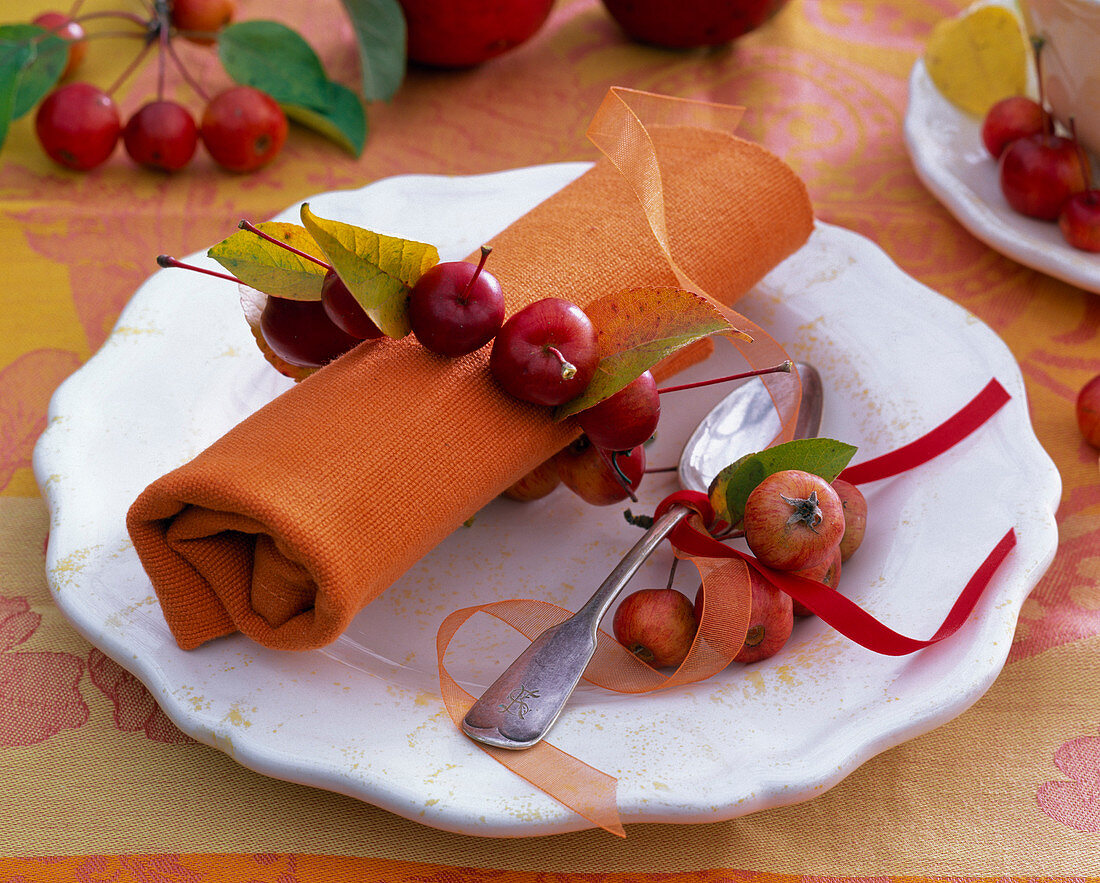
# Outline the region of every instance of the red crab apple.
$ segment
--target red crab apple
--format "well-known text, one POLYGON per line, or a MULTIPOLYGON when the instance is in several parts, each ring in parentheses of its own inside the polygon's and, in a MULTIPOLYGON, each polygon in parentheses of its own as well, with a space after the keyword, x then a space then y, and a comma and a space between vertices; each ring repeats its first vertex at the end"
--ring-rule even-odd
POLYGON ((236 10, 235 0, 174 0, 170 5, 172 23, 187 40, 202 45, 210 45, 216 42, 216 32, 233 20, 236 10))
POLYGON ((82 26, 67 15, 58 11, 46 11, 33 18, 31 23, 50 31, 69 42, 67 61, 61 75, 61 80, 72 74, 82 62, 87 52, 86 34, 82 26))
POLYGON ((623 599, 613 616, 613 632, 619 642, 643 661, 656 668, 679 666, 687 656, 694 640, 698 625, 692 602, 682 593, 674 589, 645 589, 633 592, 623 599))
POLYGON ((1090 252, 1100 252, 1100 189, 1089 189, 1070 196, 1063 205, 1058 221, 1060 230, 1066 242, 1075 248, 1090 252))
POLYGON ((494 339, 489 363, 491 374, 506 392, 519 399, 541 405, 557 406, 573 398, 586 388, 595 371, 598 359, 596 330, 587 315, 576 305, 563 299, 551 297, 536 301, 512 315, 504 324, 494 339))
POLYGON ((1040 134, 1017 139, 1006 147, 999 160, 1000 186, 1007 201, 1014 210, 1026 216, 1046 220, 1056 220, 1067 199, 1073 194, 1087 189, 1085 173, 1077 144, 1071 139, 1051 134, 1040 134))
POLYGON ((128 121, 123 132, 124 146, 129 156, 140 165, 167 172, 178 171, 188 164, 195 152, 198 142, 198 129, 193 118, 186 108, 174 101, 156 100, 143 105, 128 121))
POLYGON ((437 67, 458 68, 474 66, 511 50, 530 39, 543 25, 553 5, 553 0, 399 0, 406 20, 408 58, 413 62, 437 67))
POLYGON ((345 333, 329 319, 320 301, 301 301, 269 296, 261 313, 260 324, 261 332, 267 344, 278 357, 293 365, 312 368, 321 366, 350 350, 359 340, 345 333))
POLYGON ((105 162, 114 150, 122 128, 118 109, 111 97, 90 83, 77 82, 59 88, 50 93, 39 106, 35 118, 36 133, 44 152, 55 161, 70 168, 83 171, 89 170, 105 162))
POLYGON ((728 42, 761 26, 779 11, 787 0, 678 0, 603 0, 604 6, 623 31, 634 40, 666 48, 681 49, 716 45, 728 42))
MULTIPOLYGON (((804 570, 794 571, 793 575, 820 582, 826 586, 835 589, 839 582, 842 566, 842 557, 840 547, 837 547, 830 556, 826 557, 816 564, 804 570)), ((812 615, 813 611, 799 601, 792 599, 793 612, 796 617, 803 617, 812 615)))
POLYGON ((749 495, 746 501, 743 520, 746 542, 755 556, 765 565, 780 570, 801 570, 811 566, 830 554, 839 543, 844 531, 843 507, 838 495, 829 483, 819 476, 800 470, 785 470, 768 475, 749 495))
POLYGON ((627 450, 644 443, 652 436, 658 425, 661 405, 657 385, 651 373, 648 369, 619 391, 578 414, 576 421, 592 443, 607 450, 627 450))
POLYGON ((549 494, 559 486, 561 480, 556 459, 552 457, 527 473, 502 492, 505 497, 521 502, 528 502, 543 498, 549 494))
MULTIPOLYGON (((751 567, 749 567, 751 602, 750 619, 744 644, 733 660, 742 663, 756 662, 774 655, 785 645, 793 630, 793 608, 791 598, 767 581, 751 567)), ((694 609, 697 619, 701 618, 705 587, 701 585, 695 594, 694 609)))
POLYGON ((598 506, 614 504, 628 498, 639 485, 644 474, 646 459, 644 447, 638 446, 628 452, 608 452, 593 445, 583 436, 556 455, 555 459, 561 480, 572 491, 587 503, 598 506), (616 463, 626 480, 625 486, 611 462, 616 463))
POLYGON ((1094 447, 1100 448, 1100 374, 1087 382, 1079 392, 1076 402, 1076 416, 1079 428, 1086 441, 1094 447))
POLYGON ((1044 133, 1046 125, 1046 115, 1041 105, 1027 96, 1016 95, 1002 99, 994 104, 987 113, 982 123, 981 136, 984 145, 993 158, 998 158, 1007 146, 1016 139, 1044 133))
POLYGON ((503 290, 498 280, 483 268, 492 249, 483 245, 479 262, 475 265, 465 261, 452 261, 437 263, 422 274, 410 291, 408 306, 408 315, 413 334, 425 348, 440 355, 458 357, 473 352, 488 343, 502 327, 505 310, 503 290))
POLYGON ((866 528, 867 504, 862 492, 853 484, 838 478, 831 483, 840 498, 844 516, 844 531, 839 544, 839 551, 843 561, 847 561, 862 543, 866 528))
POLYGON ((202 140, 210 156, 225 169, 236 172, 252 172, 270 163, 280 151, 288 132, 287 118, 279 105, 266 93, 247 86, 238 86, 226 90, 214 97, 204 110, 200 128, 202 140))
POLYGON ((383 336, 382 332, 369 316, 334 270, 330 268, 326 272, 322 282, 322 306, 329 319, 342 331, 358 340, 373 339, 383 336))

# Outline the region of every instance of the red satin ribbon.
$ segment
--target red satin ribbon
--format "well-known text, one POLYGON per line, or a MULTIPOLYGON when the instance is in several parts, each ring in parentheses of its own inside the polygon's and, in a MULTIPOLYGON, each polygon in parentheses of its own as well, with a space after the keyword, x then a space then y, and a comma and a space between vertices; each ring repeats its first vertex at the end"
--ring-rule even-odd
POLYGON ((963 440, 993 416, 1010 398, 1009 394, 994 377, 966 406, 934 429, 917 439, 896 450, 845 469, 838 477, 853 484, 859 484, 891 477, 927 462, 963 440))
MULTIPOLYGON (((1015 531, 1010 528, 990 552, 961 592, 941 626, 930 639, 916 639, 900 634, 877 620, 845 596, 821 583, 765 567, 756 558, 725 545, 698 528, 697 520, 684 520, 674 530, 668 539, 685 557, 739 558, 775 586, 803 604, 840 633, 864 647, 880 654, 898 656, 908 654, 935 644, 956 633, 973 611, 996 570, 1016 543, 1015 531)), ((1011 397, 995 377, 962 409, 925 435, 894 451, 845 469, 839 477, 854 484, 884 479, 918 467, 959 443, 992 417, 1011 397)), ((690 491, 680 491, 669 496, 657 507, 655 518, 672 504, 687 505, 699 512, 707 524, 714 518, 706 494, 690 491)))
MULTIPOLYGON (((1014 529, 1009 529, 983 562, 965 587, 936 633, 930 639, 916 639, 900 634, 877 620, 845 596, 821 583, 765 567, 755 558, 714 539, 691 523, 683 521, 674 529, 669 538, 674 547, 687 557, 724 558, 739 558, 775 586, 803 604, 836 630, 858 644, 879 654, 896 656, 905 655, 927 647, 953 635, 970 616, 999 565, 1016 543, 1014 529)), ((696 508, 709 504, 705 495, 694 491, 682 491, 667 498, 658 509, 658 516, 667 503, 678 503, 696 508)))

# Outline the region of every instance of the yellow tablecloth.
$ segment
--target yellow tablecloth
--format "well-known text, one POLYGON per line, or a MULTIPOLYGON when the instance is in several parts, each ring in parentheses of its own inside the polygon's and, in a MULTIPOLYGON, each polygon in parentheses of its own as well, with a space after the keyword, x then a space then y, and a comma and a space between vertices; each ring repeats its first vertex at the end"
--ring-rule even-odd
MULTIPOLYGON (((1100 369, 1100 298, 1018 265, 974 240, 917 181, 901 139, 909 72, 935 22, 961 8, 959 2, 795 0, 770 24, 727 49, 677 55, 624 41, 597 0, 560 0, 543 30, 526 46, 476 70, 456 73, 413 71, 393 103, 370 107, 373 135, 358 161, 304 130, 295 130, 280 159, 260 174, 240 177, 217 172, 204 157, 172 179, 136 170, 121 153, 93 174, 68 174, 38 150, 29 117, 13 125, 0 165, 0 606, 0 881, 76 879, 121 881, 506 880, 694 881, 896 877, 969 878, 1075 878, 1100 875, 1100 487, 1096 453, 1077 433, 1072 409, 1077 390, 1100 369), (29 465, 51 391, 104 341, 119 311, 162 253, 188 254, 220 239, 239 217, 265 218, 308 195, 408 172, 467 174, 596 156, 582 133, 610 84, 748 106, 740 132, 779 153, 805 178, 820 219, 853 229, 879 243, 904 270, 974 313, 1001 334, 1022 366, 1036 432, 1064 479, 1058 556, 1025 605, 1007 666, 989 692, 960 718, 873 758, 837 786, 811 801, 726 822, 688 826, 632 825, 622 843, 599 831, 505 842, 438 832, 342 796, 265 778, 179 733, 138 681, 79 636, 54 606, 43 574, 48 516, 29 465)), ((242 0, 241 18, 277 17, 307 33, 335 77, 353 85, 358 75, 349 31, 337 0, 278 5, 242 0)), ((94 44, 86 77, 104 85, 118 68, 122 43, 94 44)), ((133 107, 155 89, 151 63, 122 96, 133 107)), ((32 0, 6 0, 3 19, 28 19, 42 8, 32 0)), ((200 76, 217 77, 205 55, 185 47, 200 76)))

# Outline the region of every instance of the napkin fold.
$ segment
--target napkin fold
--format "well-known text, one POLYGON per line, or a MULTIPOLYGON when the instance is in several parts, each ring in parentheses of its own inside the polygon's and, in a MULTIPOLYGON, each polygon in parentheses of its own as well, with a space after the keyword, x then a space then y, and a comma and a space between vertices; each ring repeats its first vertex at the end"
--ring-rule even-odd
MULTIPOLYGON (((134 502, 127 516, 127 527, 177 644, 186 650, 237 630, 267 647, 307 651, 338 638, 353 617, 427 552, 522 475, 565 446, 578 433, 571 421, 553 423, 548 410, 513 400, 498 388, 488 372, 489 347, 457 360, 432 355, 411 338, 363 343, 257 411, 188 463, 151 483, 134 502)), ((561 296, 582 305, 623 289, 681 284, 685 277, 729 305, 808 238, 814 218, 804 186, 790 168, 762 147, 727 133, 678 123, 644 128, 643 161, 629 173, 607 158, 493 238, 493 273, 502 282, 509 314, 542 297, 561 296), (655 235, 653 186, 659 191, 661 235, 655 235)), ((631 139, 638 121, 626 104, 631 139)))

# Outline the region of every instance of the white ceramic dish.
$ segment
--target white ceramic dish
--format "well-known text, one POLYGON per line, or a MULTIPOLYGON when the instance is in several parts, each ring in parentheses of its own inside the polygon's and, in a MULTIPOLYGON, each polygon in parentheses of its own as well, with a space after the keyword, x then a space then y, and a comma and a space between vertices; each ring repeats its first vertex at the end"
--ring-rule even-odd
POLYGON ((980 121, 960 110, 946 100, 933 83, 922 60, 917 60, 909 77, 909 99, 904 122, 905 143, 913 165, 922 182, 971 234, 997 251, 1027 266, 1092 292, 1100 292, 1100 255, 1076 249, 1066 243, 1056 224, 1028 218, 1011 210, 1000 189, 996 163, 981 143, 980 121))
MULTIPOLYGON (((498 501, 451 537, 364 611, 344 636, 324 651, 301 654, 266 651, 238 635, 184 653, 175 646, 124 529, 124 511, 146 483, 190 457, 288 385, 263 360, 248 335, 232 284, 167 269, 156 273, 138 290, 103 349, 57 391, 34 464, 52 516, 47 575, 60 609, 89 640, 143 680, 179 727, 260 773, 345 793, 436 828, 486 836, 542 835, 584 828, 587 823, 494 762, 454 729, 438 697, 434 637, 441 618, 456 608, 501 597, 532 597, 576 607, 638 535, 615 508, 588 508, 563 489, 532 505, 498 501)), ((842 588, 898 630, 921 638, 932 633, 965 580, 1010 525, 1020 539, 974 616, 953 639, 917 655, 891 659, 863 650, 816 621, 803 621, 783 653, 766 662, 730 670, 694 686, 633 698, 582 686, 552 734, 557 745, 619 778, 619 802, 625 822, 708 822, 807 799, 833 785, 872 755, 952 718, 976 700, 996 678, 1008 651, 1020 606, 1054 555, 1060 478, 1030 429, 1021 376, 1008 349, 981 321, 904 275, 867 239, 820 224, 806 246, 771 273, 740 305, 822 371, 828 397, 823 433, 861 445, 860 460, 908 442, 953 412, 995 375, 1014 399, 979 433, 918 473, 866 487, 873 522, 863 549, 846 565, 842 588)), ((363 191, 326 194, 309 199, 319 214, 438 243, 444 259, 460 258, 582 171, 583 164, 564 164, 465 178, 413 176, 379 181, 363 191)), ((517 653, 521 643, 504 628, 474 619, 456 638, 449 657, 452 672, 476 694, 517 653)), ((707 390, 669 396, 650 464, 672 464, 697 419, 723 393, 707 390)), ((672 489, 674 479, 653 475, 636 510, 644 511, 672 489)), ((670 557, 662 550, 632 585, 664 583, 670 557)), ((722 351, 693 374, 712 377, 731 356, 722 351)), ((686 567, 679 570, 685 592, 695 591, 686 567)))

